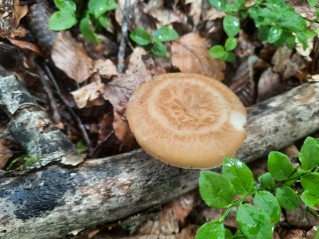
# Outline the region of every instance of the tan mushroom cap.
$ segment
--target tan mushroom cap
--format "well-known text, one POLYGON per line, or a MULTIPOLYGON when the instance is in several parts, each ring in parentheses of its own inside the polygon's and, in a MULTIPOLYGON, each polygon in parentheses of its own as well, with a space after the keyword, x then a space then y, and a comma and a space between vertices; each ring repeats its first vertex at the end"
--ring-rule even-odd
POLYGON ((226 86, 218 81, 198 74, 178 73, 158 75, 154 80, 140 85, 134 92, 129 101, 126 112, 129 125, 140 146, 149 154, 163 162, 180 167, 189 168, 212 168, 221 164, 225 156, 233 156, 246 137, 246 132, 244 128, 247 116, 245 108, 235 94, 226 86))

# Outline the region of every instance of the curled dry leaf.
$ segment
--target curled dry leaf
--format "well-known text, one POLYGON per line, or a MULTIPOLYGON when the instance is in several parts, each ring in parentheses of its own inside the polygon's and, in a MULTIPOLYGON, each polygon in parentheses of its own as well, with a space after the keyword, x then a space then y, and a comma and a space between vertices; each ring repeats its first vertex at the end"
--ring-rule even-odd
POLYGON ((98 98, 104 91, 104 84, 99 80, 94 81, 96 82, 91 82, 90 84, 83 86, 79 89, 75 91, 71 92, 71 94, 72 94, 76 104, 79 108, 83 108, 87 105, 88 101, 92 101, 98 98))
POLYGON ((281 78, 279 74, 273 71, 271 67, 270 67, 262 73, 258 82, 257 98, 257 102, 259 102, 269 98, 272 96, 273 96, 278 92, 277 89, 280 88, 281 82, 281 78))
POLYGON ((208 54, 208 50, 207 45, 205 39, 201 38, 198 34, 194 33, 190 33, 183 36, 177 40, 172 43, 172 64, 180 69, 181 72, 188 73, 196 73, 210 77, 220 81, 222 81, 224 78, 225 63, 212 58, 208 54))
POLYGON ((201 15, 202 11, 202 0, 186 0, 185 3, 186 4, 190 4, 190 11, 189 15, 192 16, 193 22, 195 27, 196 26, 197 26, 200 20, 201 15))
POLYGON ((145 9, 145 13, 149 14, 151 16, 155 19, 157 20, 156 26, 159 28, 159 27, 164 26, 171 24, 175 22, 187 22, 187 16, 183 13, 177 9, 174 10, 162 8, 152 8, 150 9, 145 9))
POLYGON ((143 60, 143 56, 148 55, 148 54, 145 49, 140 47, 135 47, 131 55, 129 60, 128 67, 125 73, 128 74, 133 74, 137 73, 144 74, 149 74, 148 71, 148 69, 146 65, 143 60))
POLYGON ((43 55, 41 51, 38 46, 32 43, 26 41, 11 39, 13 38, 7 38, 12 44, 22 49, 26 49, 31 51, 39 56, 43 57, 43 55))
POLYGON ((91 75, 92 71, 92 59, 88 56, 86 51, 82 44, 78 42, 73 38, 69 32, 65 31, 60 31, 54 41, 51 57, 55 65, 64 72, 65 72, 67 76, 79 83, 81 83, 88 79, 91 75))
POLYGON ((93 71, 99 73, 97 74, 101 76, 102 77, 107 79, 112 78, 110 77, 118 74, 116 67, 112 61, 108 59, 105 60, 99 59, 98 60, 94 61, 93 66, 93 71))

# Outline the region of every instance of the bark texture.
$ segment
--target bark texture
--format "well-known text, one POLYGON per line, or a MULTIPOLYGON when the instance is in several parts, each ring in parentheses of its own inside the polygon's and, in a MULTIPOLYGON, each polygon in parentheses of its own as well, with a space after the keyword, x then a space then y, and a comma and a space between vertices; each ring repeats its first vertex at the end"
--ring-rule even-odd
MULTIPOLYGON (((69 231, 114 221, 125 218, 142 210, 168 201, 181 194, 196 188, 198 184, 199 171, 182 169, 166 165, 154 159, 141 150, 137 150, 130 153, 102 159, 89 160, 75 168, 68 168, 55 165, 49 166, 39 171, 33 171, 16 174, 7 174, 0 176, 0 238, 7 239, 35 239, 64 238, 69 231)), ((291 91, 249 108, 248 133, 248 137, 244 144, 236 155, 247 163, 267 154, 271 150, 279 149, 292 143, 296 140, 310 134, 319 129, 319 84, 306 84, 291 91)))

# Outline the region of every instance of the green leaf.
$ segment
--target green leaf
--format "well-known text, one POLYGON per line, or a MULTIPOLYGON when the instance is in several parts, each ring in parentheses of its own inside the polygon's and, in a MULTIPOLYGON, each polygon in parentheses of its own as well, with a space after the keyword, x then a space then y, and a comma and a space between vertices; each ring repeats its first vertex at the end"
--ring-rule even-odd
POLYGON ((282 181, 288 179, 294 172, 294 168, 292 164, 290 162, 288 156, 280 152, 274 151, 269 153, 268 158, 268 167, 269 171, 273 178, 279 181, 282 181))
POLYGON ((70 12, 75 13, 76 11, 76 5, 74 1, 72 0, 54 0, 55 5, 61 10, 69 11, 70 12))
POLYGON ((227 51, 225 51, 224 47, 220 45, 217 45, 209 49, 209 52, 208 52, 211 57, 218 59, 222 61, 225 61, 226 60, 228 56, 227 51))
POLYGON ((318 196, 315 196, 311 195, 306 191, 304 191, 301 196, 302 201, 304 202, 306 206, 315 210, 319 210, 319 200, 318 196))
POLYGON ((165 45, 161 44, 163 43, 158 42, 154 42, 151 46, 151 49, 150 49, 153 54, 159 57, 166 57, 167 55, 167 51, 165 45))
POLYGON ((307 0, 309 5, 312 7, 314 7, 318 4, 319 0, 307 0))
POLYGON ((179 36, 177 32, 173 29, 171 29, 167 27, 163 26, 156 30, 153 35, 153 41, 158 42, 163 42, 172 41, 178 38, 179 36))
POLYGON ((100 25, 106 29, 107 29, 108 25, 109 25, 109 21, 107 17, 105 16, 100 16, 98 19, 100 25))
POLYGON ((234 3, 237 7, 239 9, 244 7, 246 2, 245 0, 234 0, 234 3))
POLYGON ((54 12, 51 16, 49 22, 49 29, 55 31, 59 31, 71 28, 73 26, 77 23, 77 18, 76 20, 75 14, 67 10, 59 10, 61 11, 54 12))
POLYGON ((226 0, 209 0, 209 2, 212 6, 218 10, 224 10, 226 2, 226 0))
POLYGON ((294 48, 296 44, 296 40, 295 36, 291 35, 288 37, 287 38, 285 43, 286 45, 289 49, 293 49, 294 48))
POLYGON ((220 239, 224 239, 225 237, 225 230, 224 226, 222 222, 214 221, 210 221, 212 222, 207 222, 201 226, 198 230, 196 234, 195 239, 213 239, 217 238, 220 239))
POLYGON ((267 191, 260 191, 255 194, 253 201, 253 202, 257 207, 261 209, 266 213, 267 213, 273 223, 275 223, 279 222, 281 209, 277 199, 273 194, 267 191))
POLYGON ((281 27, 274 25, 276 26, 272 26, 269 31, 268 35, 267 40, 269 43, 273 43, 279 40, 283 32, 283 29, 281 27))
POLYGON ((233 16, 226 16, 223 21, 223 26, 224 30, 228 36, 228 37, 232 37, 236 36, 239 32, 240 28, 240 22, 238 18, 233 16))
POLYGON ((142 28, 135 28, 133 32, 130 34, 130 38, 136 43, 139 45, 144 46, 150 44, 152 39, 150 34, 145 30, 142 28))
POLYGON ((231 183, 227 178, 215 172, 205 171, 201 171, 199 181, 199 191, 202 198, 208 206, 218 208, 224 208, 228 205, 234 200, 235 196, 235 191, 232 184, 231 183))
POLYGON ((248 166, 238 159, 229 157, 228 157, 224 159, 222 169, 222 175, 230 181, 234 187, 236 195, 237 194, 244 194, 251 191, 255 190, 256 186, 251 170, 247 167, 248 166))
POLYGON ((225 239, 232 239, 233 238, 233 234, 232 233, 229 229, 225 229, 225 239))
POLYGON ((226 51, 230 51, 234 50, 237 46, 237 39, 235 38, 227 38, 226 42, 225 43, 225 49, 226 51))
POLYGON ((247 239, 247 238, 244 234, 240 229, 241 228, 238 228, 235 234, 232 239, 247 239))
POLYGON ((227 52, 227 56, 226 61, 229 62, 235 62, 236 58, 236 55, 232 52, 227 52))
POLYGON ((318 166, 319 162, 319 145, 317 141, 313 138, 311 137, 307 137, 302 146, 298 157, 301 163, 301 168, 305 170, 311 170, 318 166))
POLYGON ((79 25, 80 31, 83 34, 84 38, 93 43, 98 44, 99 42, 99 40, 94 32, 94 30, 92 26, 91 25, 90 16, 88 12, 87 12, 84 18, 82 18, 79 25))
POLYGON ((280 205, 282 207, 288 210, 292 210, 296 209, 299 205, 300 203, 300 199, 296 192, 292 189, 289 187, 284 186, 286 187, 281 187, 276 189, 276 198, 277 198, 280 205))
POLYGON ((88 150, 88 149, 83 140, 81 140, 77 142, 76 145, 76 151, 81 154, 82 153, 83 153, 88 150))
POLYGON ((261 185, 261 188, 266 189, 272 189, 275 185, 273 178, 269 172, 267 172, 263 174, 258 177, 258 181, 261 185))
POLYGON ((319 173, 317 172, 312 172, 314 173, 305 174, 305 175, 301 177, 301 184, 304 189, 310 194, 315 196, 319 196, 319 173))
POLYGON ((243 204, 238 207, 236 218, 240 229, 248 239, 271 239, 272 237, 273 224, 272 224, 270 219, 268 215, 263 211, 256 208, 249 204, 243 204))
POLYGON ((102 15, 108 11, 116 9, 118 5, 117 4, 114 0, 89 0, 88 7, 88 11, 92 14, 93 14, 95 18, 99 18, 102 15))

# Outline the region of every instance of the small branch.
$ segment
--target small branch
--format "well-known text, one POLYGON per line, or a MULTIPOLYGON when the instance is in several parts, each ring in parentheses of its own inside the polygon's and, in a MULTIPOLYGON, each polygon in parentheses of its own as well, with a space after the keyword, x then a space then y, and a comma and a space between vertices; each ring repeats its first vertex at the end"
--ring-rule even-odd
POLYGON ((121 33, 122 33, 121 38, 118 54, 118 60, 117 69, 119 73, 123 73, 125 69, 124 59, 125 57, 126 45, 128 26, 128 22, 130 7, 130 0, 125 0, 124 8, 123 11, 123 15, 121 33))

